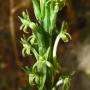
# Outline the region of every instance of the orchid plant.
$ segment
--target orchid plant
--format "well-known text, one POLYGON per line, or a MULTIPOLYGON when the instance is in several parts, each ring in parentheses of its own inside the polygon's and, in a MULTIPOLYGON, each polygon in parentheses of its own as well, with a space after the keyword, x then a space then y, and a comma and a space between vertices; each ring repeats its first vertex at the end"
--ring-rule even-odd
POLYGON ((64 90, 68 90, 70 85, 70 76, 62 76, 60 75, 61 69, 61 67, 58 61, 60 61, 57 58, 57 49, 60 39, 64 41, 64 42, 68 42, 71 38, 71 37, 67 31, 68 23, 65 21, 63 21, 59 31, 57 36, 55 38, 54 33, 56 33, 56 29, 57 16, 58 12, 60 12, 66 4, 66 0, 32 0, 33 8, 34 8, 34 12, 36 19, 34 22, 31 19, 27 10, 24 12, 22 12, 22 17, 19 17, 22 24, 20 28, 20 30, 22 30, 26 33, 22 38, 21 37, 21 42, 23 46, 22 52, 23 56, 30 55, 33 53, 35 57, 36 61, 32 68, 26 67, 26 69, 25 70, 28 75, 29 79, 28 78, 30 86, 36 85, 38 90, 56 90, 58 86, 62 84, 62 86, 64 90), (30 29, 32 32, 32 36, 29 32, 30 29), (29 37, 28 37, 25 35, 27 34, 30 35, 29 37), (56 77, 57 76, 59 77, 56 77))

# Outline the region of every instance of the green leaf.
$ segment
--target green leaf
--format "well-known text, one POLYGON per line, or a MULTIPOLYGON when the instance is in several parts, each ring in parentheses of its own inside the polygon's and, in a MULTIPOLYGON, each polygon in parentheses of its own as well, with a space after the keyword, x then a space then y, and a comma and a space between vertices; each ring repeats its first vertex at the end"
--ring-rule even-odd
MULTIPOLYGON (((36 23, 36 24, 32 22, 30 24, 30 28, 32 29, 33 35, 34 33, 36 40, 37 45, 38 43, 39 48, 37 49, 39 49, 43 47, 45 48, 45 40, 44 42, 45 38, 45 31, 41 28, 43 27, 38 26, 40 25, 36 23)), ((40 50, 38 50, 38 51, 39 51, 40 50)))
POLYGON ((50 29, 53 30, 55 28, 56 24, 56 22, 57 14, 59 10, 59 6, 52 1, 50 5, 50 9, 51 13, 50 14, 50 25, 51 23, 50 29), (53 14, 52 15, 52 13, 53 13, 53 14))
POLYGON ((36 18, 39 22, 41 21, 41 17, 40 8, 38 0, 32 0, 33 5, 34 9, 34 11, 36 18))
POLYGON ((50 22, 50 14, 49 5, 47 6, 45 6, 45 16, 43 22, 43 26, 46 32, 49 32, 50 22))
POLYGON ((44 55, 46 61, 47 61, 49 56, 50 50, 51 48, 49 46, 45 54, 44 55))
POLYGON ((40 4, 41 14, 41 18, 43 21, 45 14, 45 8, 46 0, 40 0, 40 4))

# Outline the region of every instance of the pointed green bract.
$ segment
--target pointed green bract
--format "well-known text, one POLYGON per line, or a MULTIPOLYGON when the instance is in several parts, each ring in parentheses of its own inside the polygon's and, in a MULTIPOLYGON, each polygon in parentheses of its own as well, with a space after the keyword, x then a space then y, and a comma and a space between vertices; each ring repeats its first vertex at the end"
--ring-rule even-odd
POLYGON ((41 15, 40 17, 41 11, 40 10, 39 1, 37 0, 32 0, 34 11, 36 18, 40 23, 41 19, 41 15))
POLYGON ((40 0, 40 4, 41 16, 42 21, 43 20, 45 15, 45 5, 47 0, 40 0))

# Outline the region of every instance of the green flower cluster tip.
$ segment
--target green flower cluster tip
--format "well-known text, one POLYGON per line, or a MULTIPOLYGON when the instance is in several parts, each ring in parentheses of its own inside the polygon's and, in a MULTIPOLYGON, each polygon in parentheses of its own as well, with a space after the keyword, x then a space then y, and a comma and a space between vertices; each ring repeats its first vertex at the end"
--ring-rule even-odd
POLYGON ((57 87, 62 84, 63 89, 68 90, 70 85, 70 77, 66 76, 63 78, 60 74, 61 68, 59 63, 58 62, 56 52, 57 54, 57 50, 58 44, 61 38, 64 42, 68 42, 71 38, 69 34, 67 33, 67 29, 68 25, 67 22, 63 21, 61 27, 60 26, 60 31, 56 37, 56 40, 54 34, 55 33, 57 32, 55 30, 57 29, 56 24, 57 16, 58 12, 60 12, 66 4, 66 0, 32 0, 33 8, 36 19, 34 23, 29 16, 29 14, 27 10, 24 12, 22 12, 22 16, 20 17, 19 18, 22 24, 20 28, 20 30, 23 30, 26 34, 21 38, 21 42, 23 46, 22 52, 23 56, 29 55, 33 54, 35 57, 36 61, 32 68, 26 68, 25 70, 28 75, 29 79, 28 78, 30 86, 36 85, 38 90, 57 90, 57 87), (30 35, 30 31, 29 30, 33 31, 32 32, 32 35, 30 35), (56 80, 56 76, 58 76, 57 78, 56 80), (27 33, 27 37, 26 35, 27 33), (56 41, 53 41, 54 40, 56 41))

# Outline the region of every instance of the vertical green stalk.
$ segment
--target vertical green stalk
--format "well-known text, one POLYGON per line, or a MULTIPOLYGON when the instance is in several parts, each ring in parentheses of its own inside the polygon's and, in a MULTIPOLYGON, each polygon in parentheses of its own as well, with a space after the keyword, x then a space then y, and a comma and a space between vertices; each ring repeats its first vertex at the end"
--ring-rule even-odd
POLYGON ((65 6, 65 2, 66 0, 32 0, 34 11, 35 16, 36 18, 36 22, 32 22, 27 11, 22 13, 22 17, 19 17, 22 23, 21 27, 20 27, 27 35, 24 35, 23 34, 23 38, 21 38, 21 42, 23 46, 22 52, 23 56, 28 55, 30 55, 32 53, 34 54, 36 61, 32 68, 26 68, 26 70, 25 70, 28 74, 29 79, 29 83, 32 87, 32 85, 36 85, 38 90, 56 90, 56 89, 59 85, 63 84, 63 88, 66 90, 70 89, 69 88, 70 81, 69 77, 63 76, 63 78, 60 74, 60 65, 57 59, 57 49, 59 42, 61 39, 65 42, 68 42, 71 38, 69 34, 67 32, 67 26, 68 26, 66 22, 64 20, 60 28, 60 33, 54 38, 56 38, 54 42, 53 43, 54 37, 54 33, 56 33, 56 23, 57 15, 59 11, 60 10, 65 6), (30 35, 29 31, 28 27, 29 28, 32 30, 32 35, 28 37, 29 34, 30 35), (57 78, 55 77, 58 76, 57 78))

